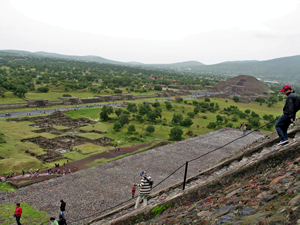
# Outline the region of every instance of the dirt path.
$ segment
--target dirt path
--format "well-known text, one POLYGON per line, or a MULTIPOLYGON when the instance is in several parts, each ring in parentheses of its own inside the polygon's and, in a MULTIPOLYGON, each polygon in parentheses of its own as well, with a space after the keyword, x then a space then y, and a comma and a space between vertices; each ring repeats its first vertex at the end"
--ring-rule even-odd
MULTIPOLYGON (((78 168, 78 170, 81 170, 89 168, 86 165, 92 162, 97 159, 106 158, 104 159, 114 158, 120 155, 126 154, 127 153, 131 153, 145 147, 149 146, 156 141, 150 141, 152 142, 142 144, 140 145, 133 145, 129 147, 122 147, 121 146, 120 151, 115 151, 114 149, 98 154, 90 156, 86 158, 68 163, 66 162, 65 168, 66 174, 69 168, 70 168, 72 172, 74 167, 78 168)), ((13 181, 17 181, 17 182, 36 179, 38 178, 34 176, 33 175, 31 179, 29 173, 25 173, 24 177, 22 174, 21 174, 7 180, 13 181)), ((49 170, 44 170, 39 172, 39 177, 46 176, 48 171, 49 170)), ((64 166, 60 166, 58 167, 54 167, 51 169, 56 169, 61 171, 61 174, 64 168, 64 166)))

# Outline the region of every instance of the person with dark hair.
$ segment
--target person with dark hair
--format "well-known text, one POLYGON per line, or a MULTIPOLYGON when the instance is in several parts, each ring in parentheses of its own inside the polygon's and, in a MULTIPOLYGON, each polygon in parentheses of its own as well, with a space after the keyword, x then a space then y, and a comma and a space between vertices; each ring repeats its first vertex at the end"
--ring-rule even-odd
POLYGON ((147 206, 147 199, 150 194, 151 190, 152 190, 151 177, 147 175, 146 171, 143 171, 140 173, 141 177, 141 183, 139 184, 135 184, 134 182, 133 186, 137 186, 140 187, 140 194, 136 201, 135 208, 136 210, 141 200, 143 200, 143 206, 147 206))
POLYGON ((275 126, 277 132, 280 139, 280 143, 277 145, 284 145, 289 143, 288 140, 288 136, 287 132, 289 125, 295 121, 295 117, 297 110, 298 112, 298 107, 300 100, 297 94, 292 90, 290 85, 284 85, 281 91, 282 92, 286 95, 287 95, 286 101, 283 110, 283 114, 278 120, 275 126))
POLYGON ((61 214, 65 220, 65 213, 64 215, 66 204, 63 200, 60 200, 61 204, 60 205, 61 214))
POLYGON ((22 225, 20 222, 20 220, 22 212, 22 208, 20 207, 20 203, 16 203, 16 208, 14 213, 14 217, 16 217, 16 219, 17 225, 22 225))
POLYGON ((59 216, 58 225, 67 225, 66 221, 61 214, 59 216))
POLYGON ((248 124, 245 124, 243 130, 243 135, 246 135, 247 127, 248 129, 248 124))
POLYGON ((54 219, 56 218, 54 217, 50 217, 51 225, 58 225, 58 221, 54 219))

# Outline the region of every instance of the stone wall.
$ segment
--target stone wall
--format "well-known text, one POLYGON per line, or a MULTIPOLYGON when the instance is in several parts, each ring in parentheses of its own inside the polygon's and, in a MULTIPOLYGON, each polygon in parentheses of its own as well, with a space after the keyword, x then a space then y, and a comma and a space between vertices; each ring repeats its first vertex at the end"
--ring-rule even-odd
POLYGON ((22 108, 26 108, 28 107, 28 103, 15 103, 13 104, 0 104, 0 110, 5 109, 9 109, 22 108))

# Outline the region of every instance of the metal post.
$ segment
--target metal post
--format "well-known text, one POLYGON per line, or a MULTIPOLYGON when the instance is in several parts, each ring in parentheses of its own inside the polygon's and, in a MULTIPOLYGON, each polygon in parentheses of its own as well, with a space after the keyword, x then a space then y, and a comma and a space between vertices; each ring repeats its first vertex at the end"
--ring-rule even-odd
POLYGON ((185 190, 186 179, 187 175, 188 163, 188 161, 186 161, 185 171, 183 185, 183 190, 185 190))

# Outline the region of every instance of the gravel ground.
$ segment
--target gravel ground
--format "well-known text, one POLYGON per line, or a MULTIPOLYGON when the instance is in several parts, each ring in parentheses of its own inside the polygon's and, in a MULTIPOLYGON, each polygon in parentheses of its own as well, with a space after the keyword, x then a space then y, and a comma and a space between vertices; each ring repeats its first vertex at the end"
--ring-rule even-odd
MULTIPOLYGON (((144 169, 152 177, 156 184, 158 183, 187 161, 213 150, 237 138, 241 137, 242 131, 235 129, 226 128, 172 144, 153 149, 108 163, 58 178, 46 181, 23 188, 10 193, 0 199, 2 203, 8 202, 12 203, 19 202, 27 202, 36 209, 48 212, 50 216, 58 216, 59 212, 59 201, 62 199, 67 202, 66 213, 67 220, 73 224, 82 224, 87 221, 100 215, 102 211, 118 204, 131 198, 131 190, 133 182, 139 182, 140 178, 139 173, 144 169), (90 216, 84 220, 81 219, 90 216)), ((255 132, 227 146, 204 157, 189 163, 188 172, 188 176, 194 175, 198 173, 200 169, 204 169, 220 161, 221 159, 231 155, 236 151, 265 135, 261 133, 255 132)), ((168 179, 153 190, 156 191, 160 190, 179 182, 183 180, 184 172, 184 166, 168 179)))

